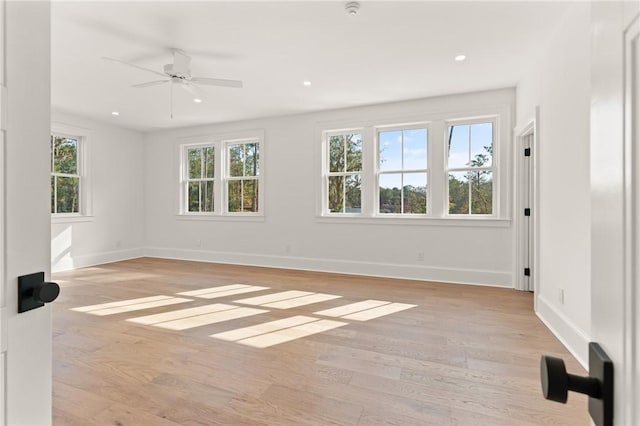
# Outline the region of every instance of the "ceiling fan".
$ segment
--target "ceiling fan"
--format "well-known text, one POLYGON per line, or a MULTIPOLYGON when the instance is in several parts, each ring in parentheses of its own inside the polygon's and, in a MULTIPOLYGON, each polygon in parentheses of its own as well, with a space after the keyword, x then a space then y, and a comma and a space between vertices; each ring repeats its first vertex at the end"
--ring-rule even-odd
POLYGON ((143 88, 170 83, 171 88, 170 92, 171 114, 171 118, 173 118, 173 87, 176 83, 193 94, 195 94, 194 86, 214 86, 238 88, 243 88, 243 81, 202 77, 192 77, 190 68, 191 58, 183 51, 179 49, 171 49, 173 57, 173 63, 164 65, 163 72, 150 69, 115 58, 103 57, 103 59, 121 64, 141 70, 163 77, 165 79, 146 82, 133 85, 132 87, 139 88, 143 88))

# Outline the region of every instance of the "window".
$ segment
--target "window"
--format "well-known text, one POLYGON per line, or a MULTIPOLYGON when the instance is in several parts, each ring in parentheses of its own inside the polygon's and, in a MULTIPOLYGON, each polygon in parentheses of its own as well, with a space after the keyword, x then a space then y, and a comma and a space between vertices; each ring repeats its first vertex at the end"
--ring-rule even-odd
POLYGON ((332 213, 360 213, 362 209, 361 200, 362 144, 362 133, 345 133, 339 134, 327 135, 328 139, 327 146, 328 151, 327 158, 326 189, 328 210, 332 213))
POLYGON ((186 186, 185 190, 187 211, 199 213, 206 212, 213 212, 215 203, 214 190, 214 182, 215 150, 214 146, 196 146, 192 147, 186 147, 185 157, 187 162, 185 169, 187 175, 184 180, 186 186))
POLYGON ((447 133, 448 183, 448 213, 454 215, 467 215, 471 214, 488 215, 493 214, 493 203, 494 193, 493 189, 494 167, 493 155, 494 143, 493 122, 480 122, 478 123, 449 125, 447 133))
POLYGON ((230 213, 247 212, 251 212, 255 213, 259 211, 259 144, 255 141, 249 142, 235 143, 228 143, 227 148, 228 165, 227 168, 227 211, 230 213))
POLYGON ((51 214, 63 214, 67 213, 78 214, 81 210, 81 190, 80 157, 79 152, 82 138, 74 136, 65 136, 56 134, 52 134, 50 138, 51 166, 51 214))
POLYGON ((388 129, 378 131, 378 213, 383 214, 427 214, 427 180, 428 176, 427 147, 427 128, 422 128, 392 130, 388 129))
POLYGON ((212 218, 262 216, 263 204, 262 164, 263 158, 262 146, 263 132, 258 130, 239 134, 189 139, 190 143, 181 145, 181 189, 179 214, 185 218, 202 219, 212 218))
POLYGON ((317 156, 323 160, 319 163, 317 213, 321 221, 400 224, 406 225, 485 226, 508 226, 511 203, 509 192, 511 181, 509 163, 511 157, 510 130, 511 104, 505 103, 487 107, 482 105, 470 110, 409 116, 392 121, 377 119, 367 121, 339 122, 332 128, 319 129, 317 156))

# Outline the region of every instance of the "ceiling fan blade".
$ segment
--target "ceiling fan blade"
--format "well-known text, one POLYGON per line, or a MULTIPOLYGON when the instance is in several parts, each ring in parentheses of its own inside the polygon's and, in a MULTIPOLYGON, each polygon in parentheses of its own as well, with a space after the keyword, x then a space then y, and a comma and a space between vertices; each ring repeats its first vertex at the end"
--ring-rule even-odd
POLYGON ((190 79, 191 84, 192 83, 203 85, 219 86, 223 87, 227 87, 242 88, 243 85, 242 81, 237 80, 233 80, 219 79, 198 77, 194 77, 190 79))
POLYGON ((137 84, 131 86, 131 87, 140 88, 149 87, 164 84, 172 80, 156 80, 158 81, 154 81, 137 84))
POLYGON ((118 63, 142 70, 148 72, 164 77, 166 77, 167 76, 163 73, 133 64, 118 59, 107 57, 102 57, 102 59, 118 63))

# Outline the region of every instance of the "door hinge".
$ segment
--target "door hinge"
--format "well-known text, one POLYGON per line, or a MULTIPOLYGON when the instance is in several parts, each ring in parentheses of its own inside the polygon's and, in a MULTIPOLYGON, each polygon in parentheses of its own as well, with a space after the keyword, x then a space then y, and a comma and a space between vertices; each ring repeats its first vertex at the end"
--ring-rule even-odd
POLYGON ((527 157, 531 156, 531 148, 525 148, 524 151, 524 156, 527 157))
POLYGON ((525 208, 524 211, 524 216, 531 216, 531 209, 529 208, 525 208))
POLYGON ((531 275, 530 268, 524 268, 524 276, 529 276, 531 275))

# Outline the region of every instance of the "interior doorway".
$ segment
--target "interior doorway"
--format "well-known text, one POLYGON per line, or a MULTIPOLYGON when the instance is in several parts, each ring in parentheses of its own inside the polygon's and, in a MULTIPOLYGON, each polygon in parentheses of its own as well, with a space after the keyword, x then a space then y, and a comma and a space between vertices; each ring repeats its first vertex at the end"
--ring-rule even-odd
POLYGON ((516 258, 514 275, 515 289, 534 292, 536 279, 535 269, 536 261, 536 197, 536 147, 538 115, 538 108, 536 107, 535 116, 526 126, 516 131, 515 138, 515 174, 516 178, 515 187, 516 192, 515 203, 514 225, 516 233, 516 258))

